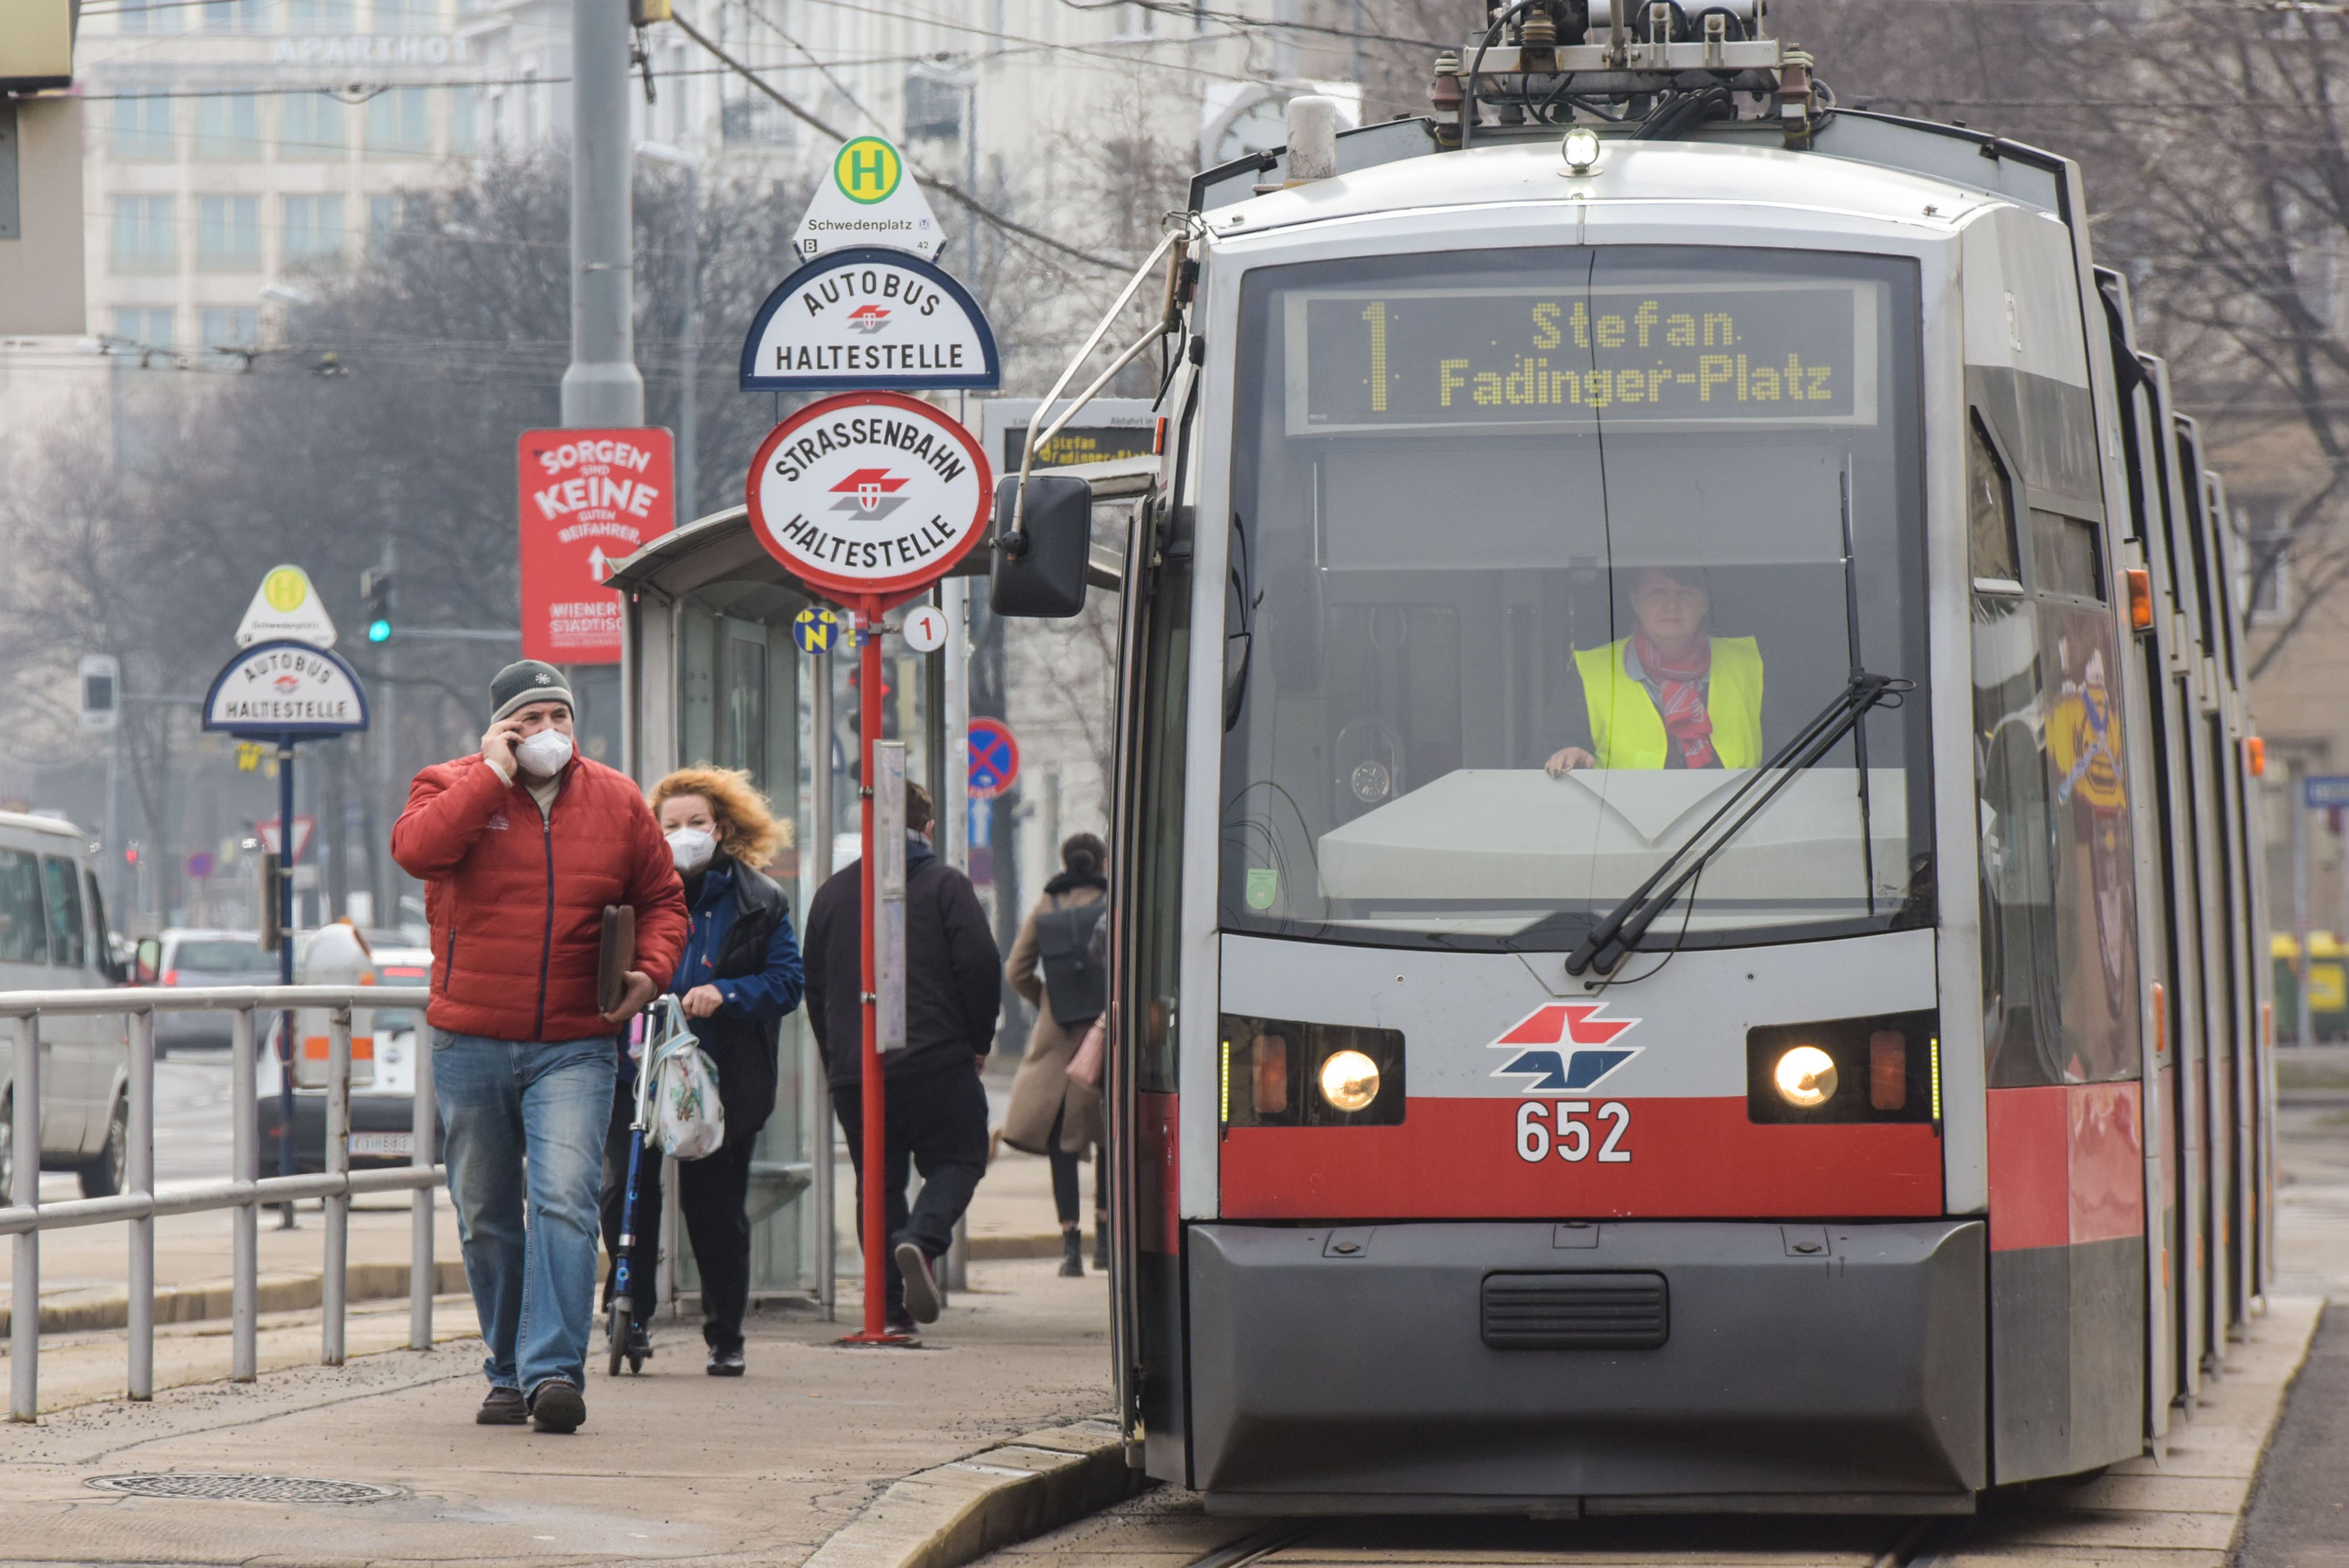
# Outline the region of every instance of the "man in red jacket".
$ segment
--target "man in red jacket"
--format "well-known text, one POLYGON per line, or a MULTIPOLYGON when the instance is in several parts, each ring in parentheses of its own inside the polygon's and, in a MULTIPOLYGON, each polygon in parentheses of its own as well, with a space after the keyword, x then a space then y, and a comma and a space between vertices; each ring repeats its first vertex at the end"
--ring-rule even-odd
POLYGON ((573 753, 573 697, 560 670, 525 659, 504 668, 492 683, 493 719, 479 752, 419 773, 390 842, 396 862, 425 884, 434 953, 427 1021, 433 1030, 432 1069, 466 1271, 489 1355, 484 1367, 491 1387, 476 1419, 569 1433, 585 1420, 584 1366, 596 1281, 600 1168, 616 1073, 617 1031, 669 983, 689 922, 672 855, 639 789, 623 774, 573 753), (616 903, 636 909, 636 950, 624 1000, 608 1014, 595 1005, 603 911, 616 903))

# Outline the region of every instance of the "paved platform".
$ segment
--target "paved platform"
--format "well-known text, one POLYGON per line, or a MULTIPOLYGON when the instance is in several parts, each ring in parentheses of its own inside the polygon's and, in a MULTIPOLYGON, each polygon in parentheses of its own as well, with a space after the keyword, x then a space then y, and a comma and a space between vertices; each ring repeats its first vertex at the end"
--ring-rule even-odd
MULTIPOLYGON (((842 1326, 770 1311, 751 1318, 745 1378, 706 1377, 697 1327, 657 1324, 654 1359, 642 1377, 590 1376, 587 1425, 567 1438, 471 1424, 482 1389, 478 1339, 357 1357, 342 1368, 288 1367, 245 1386, 216 1383, 166 1390, 143 1407, 110 1400, 57 1412, 36 1426, 0 1427, 0 1561, 85 1563, 571 1563, 692 1561, 708 1565, 798 1563, 895 1481, 1039 1429, 1098 1415, 1110 1406, 1104 1281, 1064 1281, 1042 1260, 974 1263, 971 1282, 919 1350, 849 1350, 832 1344, 842 1326), (394 1488, 387 1500, 353 1505, 126 1497, 91 1487, 93 1478, 158 1472, 270 1474, 394 1488)), ((461 1304, 443 1304, 442 1324, 467 1327, 461 1304)))

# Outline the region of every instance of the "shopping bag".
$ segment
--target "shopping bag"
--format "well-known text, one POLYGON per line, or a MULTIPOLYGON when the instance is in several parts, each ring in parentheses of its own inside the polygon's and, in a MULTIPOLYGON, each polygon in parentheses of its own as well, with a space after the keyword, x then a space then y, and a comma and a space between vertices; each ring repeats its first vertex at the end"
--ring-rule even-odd
POLYGON ((1096 1017, 1087 1031, 1066 1069, 1066 1076, 1090 1090, 1099 1090, 1102 1085, 1105 1062, 1106 1042, 1105 1029, 1106 1014, 1096 1017))
POLYGON ((688 1025, 677 997, 665 995, 657 1005, 655 1038, 646 1048, 641 1082, 649 1099, 648 1141, 679 1161, 696 1160, 717 1151, 724 1140, 724 1109, 713 1064, 688 1025))

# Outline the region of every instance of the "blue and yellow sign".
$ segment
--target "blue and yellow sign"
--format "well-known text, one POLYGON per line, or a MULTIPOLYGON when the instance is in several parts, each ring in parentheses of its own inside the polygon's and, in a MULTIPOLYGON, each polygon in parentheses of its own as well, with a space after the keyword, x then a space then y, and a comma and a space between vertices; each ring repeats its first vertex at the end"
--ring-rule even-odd
POLYGON ((856 646, 856 636, 851 614, 825 607, 812 607, 798 613, 792 625, 792 636, 796 646, 805 654, 833 653, 843 654, 854 652, 856 646))
POLYGON ((864 136, 845 143, 836 156, 833 167, 834 181, 841 192, 858 203, 870 204, 881 202, 895 192, 903 174, 903 161, 895 147, 878 136, 864 136))

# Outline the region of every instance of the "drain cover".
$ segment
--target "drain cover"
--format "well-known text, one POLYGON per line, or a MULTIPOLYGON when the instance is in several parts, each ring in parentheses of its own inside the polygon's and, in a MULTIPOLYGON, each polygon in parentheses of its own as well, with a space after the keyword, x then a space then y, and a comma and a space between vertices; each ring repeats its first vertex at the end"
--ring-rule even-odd
POLYGON ((164 1472, 128 1474, 89 1478, 85 1484, 98 1490, 140 1497, 322 1504, 357 1504, 402 1497, 399 1488, 366 1482, 256 1474, 164 1472))

